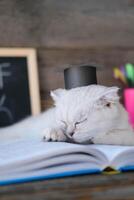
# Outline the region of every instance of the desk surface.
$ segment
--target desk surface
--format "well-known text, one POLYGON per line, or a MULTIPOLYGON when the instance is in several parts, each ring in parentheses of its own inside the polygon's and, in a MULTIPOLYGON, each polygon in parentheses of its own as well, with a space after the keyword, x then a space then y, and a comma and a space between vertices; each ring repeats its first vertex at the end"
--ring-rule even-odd
POLYGON ((38 199, 38 200, 47 199, 52 200, 50 199, 54 199, 61 200, 59 199, 68 200, 85 200, 89 199, 96 200, 109 200, 118 199, 123 200, 134 199, 134 172, 129 172, 131 173, 126 173, 114 175, 88 175, 73 177, 57 179, 51 180, 34 182, 22 184, 6 186, 0 187, 0 200, 20 200, 18 199, 24 200, 29 199, 33 200, 38 199))

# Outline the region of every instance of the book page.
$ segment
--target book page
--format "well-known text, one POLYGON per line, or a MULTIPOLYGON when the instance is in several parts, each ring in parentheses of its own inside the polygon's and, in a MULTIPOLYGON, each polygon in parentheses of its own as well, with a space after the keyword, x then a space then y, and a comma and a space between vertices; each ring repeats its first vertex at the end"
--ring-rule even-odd
POLYGON ((65 149, 70 147, 70 144, 66 144, 66 146, 64 144, 60 143, 55 143, 45 142, 35 139, 37 140, 32 139, 34 140, 17 140, 10 142, 6 142, 0 143, 0 166, 4 164, 21 160, 24 160, 29 158, 36 157, 43 154, 47 155, 52 154, 56 152, 60 154, 60 149, 64 147, 65 146, 65 149))
POLYGON ((82 162, 82 159, 85 159, 84 162, 89 162, 89 165, 92 161, 96 166, 102 167, 108 165, 111 161, 121 153, 126 151, 130 149, 134 149, 134 147, 127 146, 105 145, 96 145, 94 144, 90 145, 86 145, 74 144, 62 142, 46 142, 39 140, 36 139, 32 140, 28 139, 30 140, 17 140, 10 142, 6 142, 0 143, 0 169, 4 168, 2 167, 7 167, 4 169, 8 169, 8 166, 12 166, 16 167, 22 165, 29 165, 28 167, 32 168, 33 164, 33 162, 40 162, 40 164, 37 164, 38 168, 39 167, 41 163, 41 159, 45 160, 45 165, 42 163, 44 166, 48 166, 52 164, 56 164, 57 161, 60 162, 64 163, 64 157, 66 163, 67 161, 71 162, 71 158, 72 154, 75 155, 80 155, 78 156, 74 156, 74 159, 72 159, 72 162, 75 161, 75 157, 77 162, 82 162), (57 157, 61 156, 61 158, 57 157), (51 160, 49 159, 52 158, 51 160), (19 163, 18 165, 16 164, 19 163))
POLYGON ((109 161, 110 162, 114 159, 120 154, 126 151, 130 150, 134 150, 134 147, 132 146, 126 146, 112 145, 94 145, 95 148, 99 150, 105 154, 109 161))
MULTIPOLYGON (((18 140, 10 142, 5 142, 1 144, 0 145, 0 167, 7 166, 12 164, 17 163, 25 164, 37 161, 42 159, 42 158, 46 160, 46 161, 52 157, 52 156, 55 157, 60 156, 65 157, 66 154, 78 154, 82 156, 82 154, 86 154, 87 156, 87 160, 88 162, 93 160, 93 157, 97 164, 99 165, 102 161, 103 155, 100 154, 92 148, 92 145, 83 145, 73 144, 62 142, 46 142, 42 141, 35 139, 37 140, 18 140)), ((81 159, 80 157, 79 161, 80 163, 81 159)))
MULTIPOLYGON (((119 159, 118 160, 121 163, 128 158, 128 155, 125 156, 126 152, 130 151, 134 152, 134 147, 126 146, 104 145, 94 145, 96 144, 89 145, 85 145, 73 144, 62 142, 46 142, 39 140, 35 139, 31 140, 18 140, 7 142, 0 143, 0 176, 4 175, 8 176, 8 174, 13 174, 33 171, 40 171, 41 169, 48 170, 52 171, 67 167, 71 171, 71 167, 78 170, 83 169, 85 165, 87 169, 93 169, 102 170, 113 162, 111 161, 114 160, 122 153, 124 156, 119 159), (74 168, 78 165, 81 168, 74 168)), ((117 166, 117 161, 115 166, 117 166)))

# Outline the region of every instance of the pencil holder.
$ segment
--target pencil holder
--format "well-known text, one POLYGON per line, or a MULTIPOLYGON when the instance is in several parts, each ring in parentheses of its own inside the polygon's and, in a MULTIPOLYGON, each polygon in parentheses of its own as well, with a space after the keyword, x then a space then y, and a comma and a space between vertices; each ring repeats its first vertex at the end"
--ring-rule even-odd
POLYGON ((125 107, 128 113, 129 118, 129 122, 130 122, 133 128, 134 128, 134 88, 128 88, 124 90, 124 101, 125 107))
POLYGON ((92 84, 97 84, 96 69, 96 67, 94 66, 86 65, 82 65, 80 66, 76 66, 68 68, 64 70, 64 74, 65 88, 68 89, 74 88, 77 87, 86 86, 92 84))

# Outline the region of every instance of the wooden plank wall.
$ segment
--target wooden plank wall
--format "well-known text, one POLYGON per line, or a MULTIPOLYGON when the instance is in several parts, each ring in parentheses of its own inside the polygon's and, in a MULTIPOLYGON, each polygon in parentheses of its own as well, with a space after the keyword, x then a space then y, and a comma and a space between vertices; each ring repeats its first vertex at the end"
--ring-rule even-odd
POLYGON ((134 63, 134 0, 88 0, 40 0, 36 1, 30 0, 0 0, 0 47, 33 47, 37 49, 38 57, 38 63, 40 83, 40 88, 42 108, 43 109, 51 106, 52 102, 49 95, 49 91, 64 86, 63 69, 71 65, 84 64, 96 64, 98 67, 97 71, 98 83, 106 85, 121 85, 113 79, 112 72, 113 66, 121 65, 127 62, 131 62, 134 63))

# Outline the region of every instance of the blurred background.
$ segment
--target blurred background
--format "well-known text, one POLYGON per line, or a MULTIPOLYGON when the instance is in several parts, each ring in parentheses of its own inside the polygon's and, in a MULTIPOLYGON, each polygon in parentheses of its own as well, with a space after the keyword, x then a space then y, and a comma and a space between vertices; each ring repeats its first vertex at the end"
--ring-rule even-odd
POLYGON ((49 91, 60 87, 64 87, 64 81, 63 70, 70 65, 93 64, 97 66, 97 73, 98 83, 108 86, 116 85, 121 86, 121 85, 113 76, 113 67, 123 65, 128 62, 130 63, 134 63, 134 0, 88 0, 28 0, 0 0, 0 47, 34 47, 37 51, 40 89, 42 110, 43 110, 51 106, 52 101, 49 95, 49 91))

